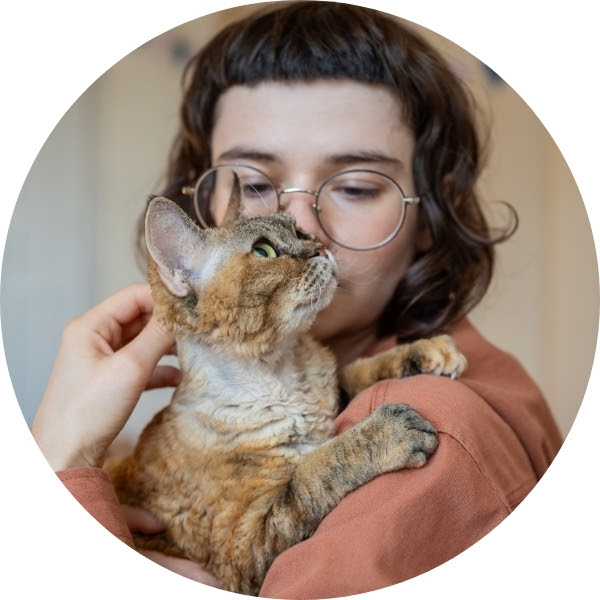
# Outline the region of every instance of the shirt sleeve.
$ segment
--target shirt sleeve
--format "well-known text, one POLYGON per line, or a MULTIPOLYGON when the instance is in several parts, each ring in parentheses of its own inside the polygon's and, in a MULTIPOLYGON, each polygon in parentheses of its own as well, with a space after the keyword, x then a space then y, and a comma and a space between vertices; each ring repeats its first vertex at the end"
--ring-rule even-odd
MULTIPOLYGON (((468 445, 440 425, 445 415, 436 416, 436 407, 443 406, 428 376, 417 376, 408 384, 401 381, 379 383, 357 396, 337 420, 337 432, 345 431, 385 402, 406 402, 417 409, 438 428, 439 447, 424 467, 383 474, 347 495, 335 509, 324 519, 312 537, 287 550, 276 559, 266 577, 260 595, 275 598, 327 598, 358 594, 396 584, 425 572, 449 560, 480 539, 509 514, 511 507, 494 481, 481 466, 468 445)), ((454 410, 450 401, 443 410, 451 414, 454 410)), ((472 392, 462 386, 456 389, 469 396, 472 392)), ((455 382, 441 382, 442 387, 459 383, 455 382)), ((442 392, 448 395, 448 389, 441 387, 442 392)), ((525 488, 535 485, 531 480, 525 488)))
POLYGON ((133 540, 119 505, 118 499, 107 474, 102 469, 82 467, 78 468, 72 468, 57 472, 58 477, 69 491, 90 514, 114 535, 133 548, 134 546, 133 540))

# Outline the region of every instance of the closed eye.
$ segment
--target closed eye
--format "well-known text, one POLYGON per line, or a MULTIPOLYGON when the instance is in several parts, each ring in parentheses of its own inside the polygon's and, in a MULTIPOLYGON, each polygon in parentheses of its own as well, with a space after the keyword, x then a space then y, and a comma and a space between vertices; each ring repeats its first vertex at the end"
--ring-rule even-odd
POLYGON ((356 200, 367 200, 377 198, 382 192, 376 188, 372 188, 353 186, 340 187, 333 189, 328 190, 329 194, 334 198, 337 198, 349 201, 356 200))

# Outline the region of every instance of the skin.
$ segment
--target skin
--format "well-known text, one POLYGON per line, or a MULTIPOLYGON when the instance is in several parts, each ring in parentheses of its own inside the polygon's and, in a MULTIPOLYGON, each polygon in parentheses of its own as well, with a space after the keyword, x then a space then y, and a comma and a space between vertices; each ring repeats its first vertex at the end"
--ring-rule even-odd
POLYGON ((152 316, 153 302, 148 285, 136 284, 121 290, 84 314, 71 320, 64 329, 61 342, 47 388, 32 425, 32 433, 47 460, 55 471, 73 467, 97 467, 102 465, 106 451, 129 417, 144 390, 174 385, 179 381, 179 371, 171 367, 157 367, 158 360, 174 346, 174 338, 152 316))
MULTIPOLYGON (((268 174, 280 188, 295 187, 314 190, 330 175, 346 169, 366 168, 379 171, 395 179, 409 196, 415 193, 411 170, 414 141, 413 134, 401 118, 401 106, 386 88, 350 81, 322 81, 310 83, 265 82, 253 87, 235 86, 226 91, 218 102, 212 140, 212 165, 233 161, 256 167, 268 174)), ((393 240, 381 248, 365 252, 350 250, 338 246, 323 234, 312 208, 313 196, 303 193, 284 194, 287 212, 294 216, 299 227, 318 237, 335 256, 340 266, 339 288, 331 305, 319 315, 312 330, 313 335, 333 350, 339 364, 343 365, 358 357, 376 339, 376 324, 399 281, 413 260, 418 241, 418 207, 409 205, 403 227, 393 240)), ((222 221, 227 206, 213 206, 213 216, 218 224, 222 221)))
MULTIPOLYGON (((157 366, 159 360, 173 350, 174 338, 152 316, 153 304, 149 284, 134 284, 121 290, 82 315, 71 320, 65 328, 48 385, 32 426, 32 434, 45 457, 55 471, 78 467, 101 467, 107 449, 126 422, 144 390, 178 385, 180 377, 179 370, 168 366, 157 366)), ((143 552, 148 558, 181 575, 199 582, 218 587, 218 582, 192 561, 173 558, 155 552, 143 552)), ((164 529, 162 523, 145 511, 123 506, 122 511, 131 531, 155 533, 164 529)))
MULTIPOLYGON (((281 187, 315 189, 328 176, 345 169, 362 168, 377 170, 394 178, 409 196, 415 193, 411 172, 414 137, 401 118, 401 107, 386 89, 349 81, 320 81, 312 83, 262 83, 252 88, 237 86, 226 91, 218 102, 212 141, 213 164, 238 161, 264 170, 281 187)), ((125 288, 66 325, 49 383, 32 427, 32 434, 54 471, 75 467, 101 467, 108 447, 125 424, 144 389, 177 385, 180 376, 176 368, 156 366, 161 357, 172 350, 174 339, 152 316, 152 301, 149 286, 140 284, 125 288)), ((364 252, 348 250, 337 246, 324 236, 311 208, 313 197, 302 193, 286 193, 286 210, 293 215, 302 229, 319 237, 340 263, 340 283, 332 304, 318 316, 311 333, 333 350, 340 366, 359 356, 375 339, 377 320, 414 256, 420 241, 417 206, 409 206, 403 228, 392 241, 380 249, 364 252)), ((148 551, 150 559, 186 577, 217 587, 218 582, 194 563, 148 551)), ((123 506, 123 512, 131 530, 149 533, 161 531, 162 524, 146 512, 123 506)), ((222 220, 226 207, 214 206, 213 211, 217 224, 222 220)))

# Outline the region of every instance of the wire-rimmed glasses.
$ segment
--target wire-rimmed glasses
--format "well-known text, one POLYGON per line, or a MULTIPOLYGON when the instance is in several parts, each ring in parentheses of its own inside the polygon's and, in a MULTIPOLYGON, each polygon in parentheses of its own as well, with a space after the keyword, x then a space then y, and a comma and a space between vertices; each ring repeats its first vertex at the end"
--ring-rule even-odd
POLYGON ((285 211, 284 199, 286 194, 299 193, 307 194, 313 197, 312 207, 322 231, 337 245, 354 250, 371 250, 385 245, 395 237, 402 227, 406 214, 406 205, 420 202, 419 196, 407 197, 397 183, 387 175, 367 169, 353 169, 340 172, 328 177, 316 191, 292 187, 279 189, 265 173, 253 167, 236 164, 223 164, 210 169, 201 175, 194 187, 184 188, 184 193, 193 195, 194 208, 200 224, 205 227, 211 226, 210 208, 227 205, 237 185, 241 201, 242 213, 248 217, 260 216, 285 211))

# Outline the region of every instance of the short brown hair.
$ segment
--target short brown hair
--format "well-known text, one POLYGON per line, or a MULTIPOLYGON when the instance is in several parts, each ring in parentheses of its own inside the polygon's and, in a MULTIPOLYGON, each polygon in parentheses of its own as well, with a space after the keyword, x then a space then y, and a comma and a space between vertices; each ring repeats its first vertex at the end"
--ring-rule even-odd
POLYGON ((492 277, 494 262, 493 245, 512 235, 517 223, 516 215, 511 207, 512 224, 503 231, 492 232, 484 216, 474 188, 481 169, 482 147, 476 125, 473 99, 438 52, 400 20, 377 11, 357 6, 319 1, 280 3, 226 27, 189 61, 184 74, 184 95, 181 111, 180 129, 171 152, 164 194, 177 202, 195 219, 189 197, 182 194, 182 187, 192 185, 200 174, 210 166, 211 144, 215 107, 221 95, 233 85, 253 85, 263 81, 312 81, 320 79, 347 79, 384 86, 398 99, 415 139, 412 171, 416 189, 423 199, 420 208, 431 238, 430 248, 418 254, 399 284, 380 321, 379 335, 395 333, 401 341, 438 332, 465 315, 484 296, 492 277))

